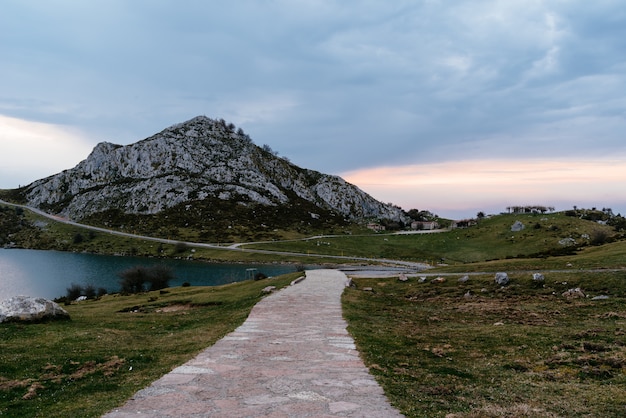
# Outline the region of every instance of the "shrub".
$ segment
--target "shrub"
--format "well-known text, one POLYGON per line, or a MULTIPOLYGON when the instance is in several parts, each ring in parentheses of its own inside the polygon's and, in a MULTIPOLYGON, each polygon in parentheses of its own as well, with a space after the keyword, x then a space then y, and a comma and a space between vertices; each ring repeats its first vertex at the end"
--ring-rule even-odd
POLYGON ((67 301, 71 301, 70 302, 75 300, 83 294, 83 287, 77 284, 73 283, 66 289, 66 297, 67 301))
POLYGON ((169 281, 173 279, 174 277, 172 270, 170 268, 163 265, 159 265, 148 269, 148 277, 147 279, 150 284, 150 291, 159 290, 165 288, 169 286, 169 281))
POLYGON ((176 254, 178 254, 186 252, 189 248, 188 244, 187 244, 183 242, 177 242, 175 245, 174 250, 176 254))
POLYGON ((607 231, 600 229, 595 229, 591 232, 590 237, 590 243, 593 245, 601 245, 605 243, 606 243, 609 238, 609 234, 607 231))
POLYGON ((121 281, 120 279, 121 293, 126 294, 139 293, 144 291, 144 286, 146 279, 146 273, 144 267, 135 266, 137 267, 132 267, 120 273, 121 281))
POLYGON ((151 267, 137 266, 128 269, 120 273, 121 281, 120 279, 121 293, 127 294, 140 293, 147 290, 159 290, 169 286, 169 281, 174 278, 172 270, 166 266, 160 265, 151 267))
POLYGON ((96 288, 92 285, 91 284, 86 286, 83 289, 83 295, 89 299, 95 299, 96 295, 96 288))

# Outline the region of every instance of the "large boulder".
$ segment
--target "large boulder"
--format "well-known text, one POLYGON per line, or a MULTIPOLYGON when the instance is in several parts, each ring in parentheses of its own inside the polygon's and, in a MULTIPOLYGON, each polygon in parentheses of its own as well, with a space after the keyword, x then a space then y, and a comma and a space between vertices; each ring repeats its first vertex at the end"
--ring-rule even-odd
POLYGON ((62 319, 69 319, 69 313, 55 302, 42 298, 38 298, 26 296, 16 296, 0 302, 0 322, 16 321, 31 322, 36 322, 45 320, 62 319))

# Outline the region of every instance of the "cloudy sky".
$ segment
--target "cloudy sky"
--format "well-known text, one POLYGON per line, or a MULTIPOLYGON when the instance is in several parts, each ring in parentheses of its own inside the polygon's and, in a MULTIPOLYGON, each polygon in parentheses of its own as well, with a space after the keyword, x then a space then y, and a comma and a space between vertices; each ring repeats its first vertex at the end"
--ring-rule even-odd
POLYGON ((626 9, 622 1, 512 0, 362 0, 215 0, 3 0, 0 27, 0 188, 13 188, 75 166, 99 141, 130 144, 197 115, 222 118, 244 129, 258 145, 266 144, 300 166, 342 176, 380 200, 408 208, 426 209, 450 218, 472 217, 479 211, 496 213, 511 205, 541 204, 563 210, 573 207, 609 207, 626 215, 626 9))

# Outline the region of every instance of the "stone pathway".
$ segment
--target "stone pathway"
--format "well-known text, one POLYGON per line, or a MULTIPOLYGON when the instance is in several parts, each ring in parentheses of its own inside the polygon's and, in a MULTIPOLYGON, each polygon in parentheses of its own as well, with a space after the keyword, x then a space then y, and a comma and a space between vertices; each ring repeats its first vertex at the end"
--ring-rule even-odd
POLYGON ((265 298, 255 306, 246 322, 192 360, 169 373, 138 393, 122 407, 106 414, 105 418, 122 418, 142 416, 157 417, 374 417, 403 417, 398 411, 391 407, 381 388, 370 374, 360 358, 342 316, 340 298, 347 280, 344 274, 335 270, 315 270, 306 272, 306 279, 265 298))

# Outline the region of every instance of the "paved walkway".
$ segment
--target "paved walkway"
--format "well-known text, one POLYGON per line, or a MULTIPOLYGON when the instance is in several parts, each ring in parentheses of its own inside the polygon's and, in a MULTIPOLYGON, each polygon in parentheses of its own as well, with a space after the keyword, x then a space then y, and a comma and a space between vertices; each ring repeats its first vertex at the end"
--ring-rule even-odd
POLYGON ((342 317, 340 300, 347 278, 343 273, 335 270, 315 270, 306 272, 306 279, 265 298, 255 306, 244 324, 190 361, 179 367, 139 392, 122 407, 107 414, 105 418, 124 418, 141 416, 160 417, 226 417, 230 418, 253 417, 403 417, 400 413, 391 407, 381 388, 370 374, 360 358, 342 317))

